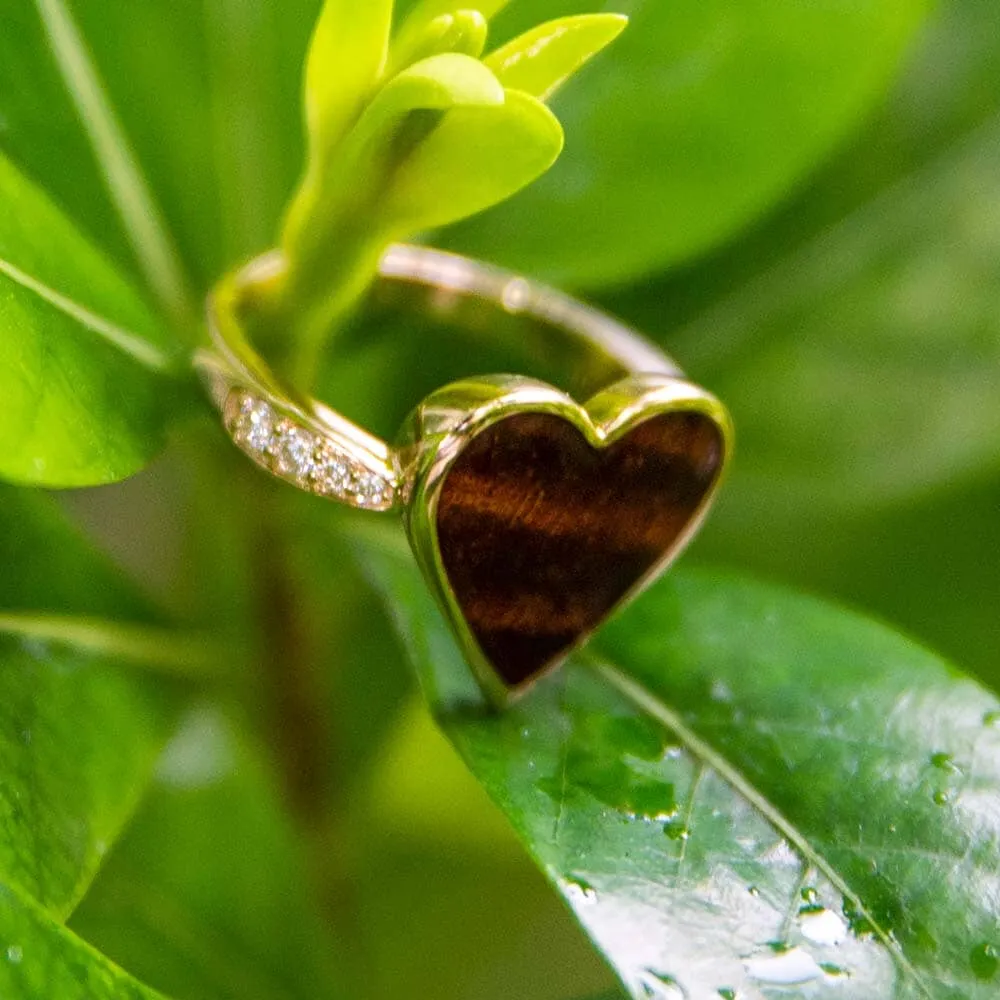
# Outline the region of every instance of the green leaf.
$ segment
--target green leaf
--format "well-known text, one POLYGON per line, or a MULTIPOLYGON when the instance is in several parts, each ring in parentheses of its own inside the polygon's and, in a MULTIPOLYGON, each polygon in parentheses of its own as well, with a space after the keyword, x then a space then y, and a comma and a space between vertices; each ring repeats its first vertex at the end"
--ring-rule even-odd
POLYGON ((883 508, 1000 467, 1000 397, 994 390, 1000 377, 1000 319, 994 306, 1000 293, 1000 274, 994 266, 1000 182, 994 167, 1000 152, 1000 126, 992 124, 908 179, 907 186, 871 203, 814 239, 750 285, 736 290, 677 336, 702 345, 710 335, 720 356, 738 345, 739 359, 719 367, 712 384, 732 408, 754 456, 741 473, 740 493, 754 509, 861 511, 883 508), (759 397, 762 385, 768 385, 766 405, 759 397), (786 362, 793 343, 796 364, 786 362))
POLYGON ((66 646, 0 634, 0 760, 5 778, 0 798, 0 883, 20 888, 57 916, 65 917, 85 892, 106 851, 122 829, 148 779, 169 717, 152 684, 138 679, 106 657, 79 653, 66 646))
MULTIPOLYGON (((558 169, 501 210, 466 224, 447 237, 448 246, 562 283, 580 286, 619 283, 689 260, 724 243, 774 206, 828 156, 883 94, 927 9, 927 0, 863 0, 848 7, 759 0, 734 5, 721 0, 628 5, 631 27, 601 59, 554 103, 572 143, 558 169)), ((511 37, 546 18, 578 12, 570 0, 542 0, 513 7, 493 25, 494 38, 511 37)))
MULTIPOLYGON (((164 217, 166 230, 178 245, 183 269, 192 276, 195 295, 202 295, 227 268, 272 245, 283 208, 302 170, 301 88, 303 60, 318 11, 318 0, 248 0, 235 6, 227 0, 200 0, 196 3, 110 5, 100 0, 73 0, 72 12, 109 104, 164 217)), ((142 278, 104 178, 93 157, 93 147, 57 65, 35 3, 7 3, 0 38, 0 149, 27 175, 42 186, 95 243, 142 278)))
MULTIPOLYGON (((740 430, 741 452, 725 503, 703 540, 702 553, 836 594, 897 622, 956 657, 995 687, 1000 686, 996 644, 1000 565, 990 555, 1000 544, 996 514, 1000 501, 1000 398, 990 389, 1000 378, 1000 332, 995 306, 1000 287, 994 266, 998 185, 993 164, 1000 148, 997 92, 988 86, 1000 49, 989 11, 975 2, 942 8, 922 51, 882 116, 795 204, 757 239, 714 266, 724 290, 702 269, 685 276, 685 288, 700 288, 694 316, 672 333, 671 343, 731 404, 740 430), (755 391, 770 394, 770 407, 752 398, 755 391), (850 386, 848 407, 835 386, 850 386), (810 539, 809 559, 802 559, 802 538, 810 539), (777 366, 778 353, 796 362, 777 366)), ((652 323, 683 308, 671 308, 677 292, 659 286, 636 311, 652 323)))
MULTIPOLYGON (((460 10, 474 10, 480 13, 486 20, 490 20, 508 4, 511 0, 459 0, 420 0, 416 3, 408 3, 411 8, 401 26, 399 32, 400 36, 445 14, 453 13, 460 10)), ((408 4, 400 4, 404 9, 408 4)))
POLYGON ((156 622, 152 607, 120 573, 72 527, 52 500, 37 492, 0 484, 0 597, 0 607, 5 611, 33 611, 111 617, 134 623, 156 622))
MULTIPOLYGON (((535 191, 452 237, 454 246, 560 280, 599 283, 650 271, 721 243, 780 199, 827 155, 881 94, 926 6, 926 0, 865 0, 845 11, 820 5, 685 3, 630 9, 634 27, 572 88, 559 95, 557 110, 573 132, 572 156, 535 191)), ((188 4, 110 6, 97 0, 76 0, 73 13, 119 120, 201 292, 238 261, 267 248, 302 167, 299 95, 302 61, 316 13, 316 0, 249 0, 237 9, 223 0, 205 0, 194 14, 188 4), (192 33, 192 17, 206 28, 192 33)), ((0 39, 0 146, 118 259, 129 259, 129 250, 32 5, 15 3, 7 13, 0 39)), ((513 6, 496 24, 495 38, 508 39, 545 18, 578 12, 567 0, 513 6)), ((420 24, 469 6, 492 18, 500 4, 439 2, 421 10, 420 24)))
MULTIPOLYGON (((1000 791, 998 702, 919 647, 856 615, 780 590, 722 575, 686 571, 664 580, 609 627, 594 644, 504 715, 482 715, 453 700, 438 704, 445 730, 633 996, 762 994, 778 984, 808 986, 810 997, 984 998, 995 994, 995 975, 981 958, 996 947, 1000 910, 990 886, 1000 860, 996 804, 1000 791)), ((397 621, 421 674, 436 688, 466 668, 401 545, 367 541, 361 556, 397 609, 397 621)))
MULTIPOLYGON (((410 166, 424 157, 429 143, 433 152, 438 131, 449 135, 448 118, 467 110, 505 106, 505 92, 491 71, 475 58, 459 53, 444 53, 422 60, 393 77, 374 97, 326 174, 308 177, 291 206, 281 236, 286 265, 281 277, 257 301, 267 298, 263 326, 272 332, 257 335, 271 364, 296 386, 313 388, 322 354, 330 335, 358 303, 376 276, 379 260, 391 239, 413 234, 411 218, 422 209, 405 204, 408 190, 398 199, 393 192, 405 185, 410 166)), ((529 147, 521 157, 530 159, 535 151, 529 147)), ((461 207, 461 190, 454 201, 461 207)))
POLYGON ((136 261, 146 283, 164 310, 181 329, 187 330, 194 320, 195 310, 175 248, 130 144, 118 120, 85 42, 64 0, 35 0, 35 5, 58 70, 77 113, 106 188, 131 244, 136 261))
POLYGON ((79 486, 111 481, 133 474, 155 456, 162 447, 167 421, 178 400, 169 373, 177 363, 177 348, 133 290, 33 185, 0 155, 0 324, 5 332, 0 344, 0 395, 4 400, 4 418, 0 426, 0 476, 16 481, 53 486, 79 486))
POLYGON ((449 43, 454 36, 455 17, 451 14, 442 14, 429 22, 423 29, 419 37, 406 53, 407 61, 393 66, 393 71, 397 72, 416 62, 449 51, 453 51, 449 43))
POLYGON ((43 186, 53 200, 69 210, 78 225, 120 264, 138 272, 132 252, 79 119, 51 53, 37 9, 33 3, 5 4, 4 29, 0 34, 0 112, 5 126, 0 131, 0 149, 21 171, 43 186), (75 165, 73 170, 65 169, 67 162, 75 165), (31 87, 22 85, 25 80, 31 80, 31 87))
MULTIPOLYGON (((58 918, 66 917, 84 893, 103 858, 130 815, 148 779, 174 710, 174 696, 159 682, 103 656, 78 651, 65 643, 0 630, 0 806, 0 885, 27 894, 58 918)), ((0 608, 120 617, 131 622, 151 621, 150 611, 106 564, 73 533, 41 497, 0 486, 0 555, 4 569, 0 586, 0 608)))
MULTIPOLYGON (((505 92, 490 70, 477 60, 457 53, 445 53, 422 60, 397 75, 379 91, 348 138, 339 157, 324 174, 309 177, 292 204, 281 240, 291 264, 290 280, 297 281, 296 269, 310 276, 318 270, 327 271, 341 227, 352 225, 375 229, 370 218, 358 223, 357 217, 380 201, 395 159, 394 140, 406 115, 419 111, 444 111, 459 107, 502 105, 505 92)), ((373 232, 367 239, 375 243, 379 236, 373 232)))
POLYGON ((517 91, 508 91, 503 105, 455 109, 396 171, 390 188, 378 212, 390 232, 406 233, 439 227, 481 211, 511 196, 546 172, 558 158, 563 146, 563 131, 557 119, 539 100, 517 91))
POLYGON ((339 155, 324 174, 309 175, 291 205, 281 236, 287 267, 272 291, 271 313, 284 318, 270 322, 272 343, 265 348, 271 364, 295 385, 312 388, 329 333, 355 306, 370 286, 387 243, 407 233, 408 218, 401 222, 392 194, 408 166, 448 123, 441 118, 474 108, 504 106, 505 90, 482 62, 460 53, 443 53, 414 64, 392 78, 376 95, 344 143, 339 155))
POLYGON ((305 112, 310 141, 310 156, 323 165, 335 154, 337 146, 362 112, 385 68, 392 22, 393 0, 372 0, 360 5, 352 0, 326 0, 315 29, 307 57, 305 80, 305 112))
MULTIPOLYGON (((280 1000, 345 997, 349 970, 322 907, 324 888, 317 878, 319 862, 335 864, 330 858, 311 859, 300 834, 289 817, 267 766, 248 747, 216 708, 203 704, 188 715, 160 762, 158 778, 129 829, 72 921, 72 928, 143 979, 171 995, 186 998, 238 996, 243 1000, 280 1000)), ((339 898, 329 908, 334 912, 345 903, 339 898)))
POLYGON ((158 1000, 159 995, 136 981, 58 924, 40 908, 21 894, 0 886, 0 939, 5 945, 5 952, 0 960, 0 995, 18 1000, 158 1000))
POLYGON ((1000 563, 990 555, 1000 550, 999 396, 989 388, 1000 383, 1000 334, 995 303, 1000 295, 995 255, 1000 93, 990 85, 1000 54, 992 9, 974 0, 942 5, 925 33, 922 45, 883 111, 784 209, 745 241, 683 273, 615 296, 607 304, 659 340, 731 406, 739 431, 739 454, 723 502, 698 543, 701 555, 863 606, 930 642, 996 687, 1000 686, 996 608, 1000 599, 1000 563))
POLYGON ((485 61, 506 87, 526 92, 546 102, 566 81, 593 57, 618 37, 628 24, 628 17, 614 14, 594 14, 561 18, 539 26, 515 39, 492 53, 485 61))
POLYGON ((802 588, 821 589, 860 607, 864 607, 958 659, 994 690, 1000 690, 1000 660, 995 656, 1000 630, 996 609, 1000 606, 1000 564, 991 556, 1000 550, 1000 476, 994 475, 964 489, 954 485, 916 503, 861 517, 802 517, 782 531, 768 524, 758 531, 758 544, 765 552, 754 552, 739 536, 738 524, 744 517, 741 506, 731 502, 731 514, 706 537, 700 550, 703 557, 725 551, 760 573, 780 574, 802 588), (801 538, 810 537, 810 558, 802 559, 801 538), (927 567, 940 567, 940 572, 929 572, 927 567))
POLYGON ((49 612, 11 613, 0 612, 0 635, 17 638, 25 645, 51 644, 68 647, 81 654, 87 654, 113 662, 130 663, 168 676, 202 680, 208 677, 220 677, 228 671, 233 645, 208 641, 196 636, 185 636, 163 629, 137 626, 83 616, 54 614, 49 612))

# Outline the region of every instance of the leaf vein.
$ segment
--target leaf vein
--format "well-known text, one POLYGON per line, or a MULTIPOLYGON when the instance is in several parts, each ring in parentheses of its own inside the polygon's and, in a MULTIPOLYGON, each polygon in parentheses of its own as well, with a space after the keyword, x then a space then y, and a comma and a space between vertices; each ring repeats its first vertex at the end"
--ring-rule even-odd
POLYGON ((760 792, 719 752, 703 739, 676 713, 645 687, 610 663, 588 655, 584 660, 600 676, 631 702, 677 735, 691 754, 713 770, 766 819, 789 843, 810 866, 818 871, 865 916, 878 939, 926 998, 933 1000, 934 994, 922 976, 909 960, 896 940, 879 923, 863 902, 837 870, 816 848, 812 842, 765 796, 760 792))
POLYGON ((82 326, 97 334, 110 344, 150 369, 162 371, 171 368, 171 360, 166 354, 137 335, 118 326, 36 279, 10 262, 0 258, 0 272, 15 283, 34 294, 82 326))
POLYGON ((690 837, 696 798, 707 772, 707 766, 704 760, 699 759, 698 768, 692 780, 687 806, 682 822, 682 828, 678 851, 676 877, 680 880, 687 853, 687 845, 690 837))

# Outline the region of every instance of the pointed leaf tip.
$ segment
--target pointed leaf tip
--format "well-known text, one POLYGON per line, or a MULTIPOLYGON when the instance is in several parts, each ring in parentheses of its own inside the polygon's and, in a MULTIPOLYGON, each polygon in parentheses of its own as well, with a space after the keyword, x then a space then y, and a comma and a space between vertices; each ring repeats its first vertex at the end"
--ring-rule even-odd
POLYGON ((594 14, 566 17, 548 22, 520 36, 491 54, 485 61, 506 87, 523 91, 541 100, 547 100, 573 75, 621 34, 629 22, 628 16, 617 14, 594 14))
POLYGON ((488 32, 488 20, 477 10, 459 10, 454 13, 452 31, 446 40, 450 51, 459 52, 478 59, 485 49, 488 32))
MULTIPOLYGON (((415 5, 395 34, 392 45, 392 66, 397 70, 413 63, 419 57, 418 53, 423 50, 432 24, 443 16, 452 16, 460 21, 472 15, 481 19, 484 25, 508 4, 508 0, 456 0, 424 0, 415 5)), ((485 32, 482 40, 485 46, 485 32)), ((463 47, 460 51, 468 51, 463 47)))

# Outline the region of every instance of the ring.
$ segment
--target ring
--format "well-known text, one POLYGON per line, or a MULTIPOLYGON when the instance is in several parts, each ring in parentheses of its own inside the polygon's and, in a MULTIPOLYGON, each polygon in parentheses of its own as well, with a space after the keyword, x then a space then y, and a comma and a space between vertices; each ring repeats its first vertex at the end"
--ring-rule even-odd
MULTIPOLYGON (((437 390, 415 407, 395 444, 382 441, 321 402, 300 397, 280 383, 242 335, 225 303, 213 298, 208 310, 212 348, 200 351, 196 360, 229 434, 239 448, 267 472, 306 491, 366 511, 400 511, 415 557, 486 696, 503 707, 564 660, 610 615, 662 574, 696 532, 712 503, 732 451, 733 428, 725 406, 709 392, 687 380, 671 359, 633 330, 566 295, 490 265, 425 247, 391 246, 380 263, 379 285, 421 292, 435 313, 461 317, 469 307, 520 320, 519 334, 561 365, 577 398, 545 382, 518 375, 477 376, 437 390)), ((251 262, 243 276, 259 280, 281 265, 273 254, 251 262)))

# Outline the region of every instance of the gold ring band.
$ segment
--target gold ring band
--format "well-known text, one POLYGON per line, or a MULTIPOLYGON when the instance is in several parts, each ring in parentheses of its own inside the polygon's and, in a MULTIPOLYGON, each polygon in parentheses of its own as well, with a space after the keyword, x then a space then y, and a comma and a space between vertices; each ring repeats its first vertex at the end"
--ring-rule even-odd
MULTIPOLYGON (((388 511, 402 503, 408 492, 407 471, 398 450, 317 400, 296 399, 249 349, 219 302, 209 306, 209 327, 213 348, 199 351, 196 360, 232 439, 253 461, 274 475, 302 489, 365 510, 388 511)), ((380 282, 421 286, 434 296, 434 310, 444 312, 463 299, 490 305, 510 315, 535 321, 545 351, 562 354, 568 366, 586 371, 576 382, 598 388, 631 374, 660 375, 683 380, 682 370, 651 342, 611 317, 560 292, 497 267, 433 249, 408 245, 393 245, 380 261, 380 282)), ((242 273, 247 280, 259 280, 281 265, 277 255, 267 255, 252 262, 242 273)))
MULTIPOLYGON (((516 375, 476 376, 438 390, 416 407, 395 444, 380 439, 321 402, 300 397, 282 385, 245 340, 224 284, 210 308, 211 346, 196 359, 235 443, 262 468, 303 490, 367 511, 401 510, 414 554, 484 691, 494 704, 504 705, 573 650, 612 612, 662 573, 696 531, 712 503, 732 450, 732 427, 726 408, 710 393, 686 379, 675 363, 642 336, 610 317, 559 292, 490 265, 428 248, 392 246, 381 261, 379 283, 425 293, 428 307, 442 316, 485 306, 528 322, 518 329, 569 375, 580 401, 543 381, 516 375)), ((252 262, 232 287, 250 286, 281 270, 281 256, 269 255, 252 262)))

